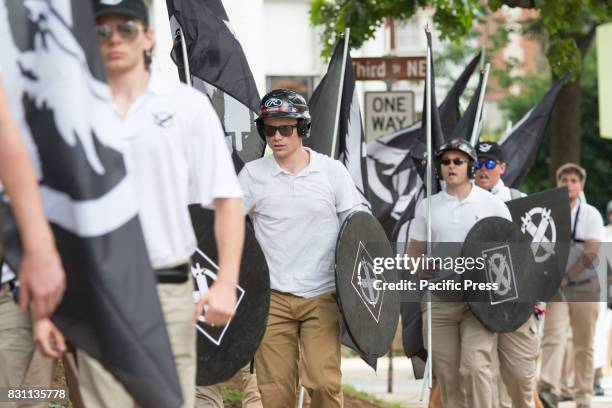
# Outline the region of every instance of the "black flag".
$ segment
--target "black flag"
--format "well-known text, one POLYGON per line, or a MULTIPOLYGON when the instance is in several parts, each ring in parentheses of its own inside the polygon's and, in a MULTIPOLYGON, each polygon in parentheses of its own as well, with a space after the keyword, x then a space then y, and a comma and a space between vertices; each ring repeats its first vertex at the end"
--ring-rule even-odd
MULTIPOLYGON (((477 123, 476 119, 481 91, 484 84, 484 80, 485 72, 481 70, 479 77, 478 85, 473 95, 467 108, 452 133, 452 138, 458 137, 470 141, 471 139, 474 126, 480 127, 480 121, 482 117, 482 111, 477 123)), ((476 131, 480 132, 480 128, 476 131)))
POLYGON ((193 86, 209 96, 223 124, 228 142, 232 146, 234 162, 238 173, 244 163, 262 157, 266 144, 259 135, 253 122, 259 109, 260 98, 250 69, 242 48, 235 35, 224 8, 220 0, 167 0, 167 4, 174 45, 172 53, 173 59, 178 66, 180 79, 185 82, 185 75, 181 39, 178 34, 179 28, 183 32, 187 53, 189 69, 193 86))
POLYGON ((461 117, 460 108, 460 99, 467 85, 481 58, 481 53, 479 52, 469 63, 454 83, 441 104, 438 108, 440 113, 440 117, 443 133, 448 140, 450 138, 461 117))
POLYGON ((345 39, 340 39, 337 44, 328 67, 328 71, 315 90, 309 102, 309 107, 312 118, 312 126, 307 143, 314 151, 331 156, 334 149, 334 159, 340 160, 347 168, 365 204, 369 206, 368 196, 366 160, 366 150, 359 101, 355 85, 356 84, 350 55, 347 49, 347 58, 343 65, 345 39), (332 149, 334 131, 336 124, 336 114, 338 101, 340 105, 340 109, 338 122, 336 148, 332 149), (338 94, 342 82, 342 95, 338 94))
POLYGON ((502 176, 504 183, 508 186, 515 188, 519 186, 528 173, 536 158, 537 151, 543 139, 544 131, 557 96, 566 81, 562 79, 555 83, 534 108, 529 111, 500 142, 504 155, 507 159, 507 170, 502 176))
MULTIPOLYGON (((420 160, 424 152, 424 144, 418 141, 421 137, 421 120, 407 127, 368 143, 367 148, 368 183, 370 192, 369 197, 373 212, 382 224, 389 238, 393 241, 400 241, 406 226, 404 221, 413 218, 406 211, 418 195, 422 185, 422 181, 416 169, 415 160, 420 160), (396 226, 401 218, 401 224, 396 230, 396 226)), ((452 86, 442 103, 438 108, 443 131, 445 135, 450 135, 459 122, 460 118, 459 100, 480 59, 480 52, 472 59, 452 86)))
MULTIPOLYGON (((119 380, 140 406, 158 406, 177 407, 181 405, 181 390, 157 294, 155 276, 151 268, 137 213, 137 208, 124 162, 115 138, 121 122, 113 110, 110 88, 104 83, 91 2, 42 0, 30 2, 0 0, 0 50, 1 77, 7 89, 12 111, 31 154, 40 183, 40 191, 46 214, 51 224, 67 277, 67 291, 53 318, 69 341, 98 360, 119 380)), ((4 231, 6 247, 5 260, 16 271, 20 260, 20 248, 13 219, 5 219, 4 231)))

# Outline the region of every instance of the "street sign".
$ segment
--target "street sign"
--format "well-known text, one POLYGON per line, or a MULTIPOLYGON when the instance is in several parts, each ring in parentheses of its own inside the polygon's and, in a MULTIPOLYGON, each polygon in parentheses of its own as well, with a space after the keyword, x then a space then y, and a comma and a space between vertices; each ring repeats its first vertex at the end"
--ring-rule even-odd
POLYGON ((356 80, 424 80, 426 76, 426 56, 411 56, 409 57, 374 57, 352 58, 353 67, 355 74, 356 80))
POLYGON ((382 136, 393 132, 408 126, 414 122, 415 114, 414 92, 410 91, 388 91, 384 92, 365 92, 365 124, 366 142, 370 142, 382 136))

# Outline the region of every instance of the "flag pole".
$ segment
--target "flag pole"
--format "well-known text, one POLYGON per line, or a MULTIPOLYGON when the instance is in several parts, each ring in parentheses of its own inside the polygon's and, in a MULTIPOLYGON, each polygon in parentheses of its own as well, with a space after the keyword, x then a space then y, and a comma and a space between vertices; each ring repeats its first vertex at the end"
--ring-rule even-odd
MULTIPOLYGON (((432 224, 432 208, 431 204, 432 186, 432 138, 431 119, 432 109, 431 105, 432 91, 431 89, 432 79, 431 49, 428 42, 427 48, 426 93, 426 136, 427 159, 426 174, 426 187, 427 191, 426 202, 427 236, 427 256, 431 256, 432 224)), ((432 388, 432 344, 431 319, 432 315, 431 310, 432 303, 431 292, 428 290, 427 329, 428 327, 427 346, 427 374, 428 387, 432 388)), ((424 31, 430 34, 431 30, 428 23, 424 31)))
POLYGON ((188 62, 187 47, 182 28, 180 26, 177 30, 177 34, 179 35, 181 43, 182 56, 183 62, 184 72, 187 86, 192 86, 189 64, 188 62))
POLYGON ((488 78, 490 67, 490 63, 487 63, 484 69, 484 73, 483 82, 480 93, 479 97, 477 110, 476 114, 473 128, 470 142, 473 147, 478 143, 480 130, 482 110, 483 110, 484 100, 488 78))
POLYGON ((334 127, 330 157, 335 160, 336 151, 336 147, 338 135, 338 129, 340 117, 341 104, 344 85, 345 72, 348 53, 349 44, 350 28, 346 28, 344 35, 344 45, 342 61, 341 70, 338 99, 336 109, 334 127))

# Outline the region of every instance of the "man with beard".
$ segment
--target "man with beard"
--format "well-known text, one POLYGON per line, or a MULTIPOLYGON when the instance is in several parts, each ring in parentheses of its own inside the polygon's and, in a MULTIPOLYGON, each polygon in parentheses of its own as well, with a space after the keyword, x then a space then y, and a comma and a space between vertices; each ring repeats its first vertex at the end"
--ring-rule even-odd
MULTIPOLYGON (((490 331, 474 316, 465 302, 443 299, 443 295, 434 295, 431 303, 422 302, 424 337, 427 337, 427 307, 431 307, 433 372, 439 384, 444 407, 473 408, 492 408, 491 381, 491 356, 495 334, 490 331)), ((432 243, 454 243, 458 246, 464 241, 472 226, 482 218, 497 216, 511 220, 510 212, 499 199, 471 182, 477 158, 475 150, 466 140, 455 138, 442 145, 435 155, 437 176, 445 180, 445 189, 431 197, 432 243)), ((417 258, 426 251, 427 234, 426 199, 417 206, 409 234, 408 256, 417 258)), ((453 271, 443 276, 437 276, 432 280, 445 279, 456 279, 460 276, 453 271)))

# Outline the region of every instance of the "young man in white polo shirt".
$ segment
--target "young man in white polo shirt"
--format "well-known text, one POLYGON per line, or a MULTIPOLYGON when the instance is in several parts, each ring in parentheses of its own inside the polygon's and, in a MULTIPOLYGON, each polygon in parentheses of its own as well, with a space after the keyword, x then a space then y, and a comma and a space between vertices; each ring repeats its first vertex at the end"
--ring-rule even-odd
POLYGON ((542 342, 542 368, 538 385, 541 400, 546 408, 556 407, 560 393, 563 358, 568 333, 571 329, 574 349, 574 369, 575 398, 577 408, 589 408, 591 403, 593 387, 593 342, 598 312, 599 285, 596 270, 588 267, 591 259, 596 256, 601 242, 605 236, 603 220, 596 208, 580 200, 580 194, 583 190, 586 180, 586 171, 575 163, 566 163, 556 171, 557 186, 567 186, 571 210, 571 233, 572 245, 581 244, 583 249, 570 252, 565 276, 562 281, 561 286, 570 301, 566 302, 561 298, 556 298, 547 304, 547 311, 542 342), (577 291, 583 294, 572 302, 571 295, 577 291))
MULTIPOLYGON (((219 120, 208 99, 200 93, 180 83, 165 82, 157 73, 149 71, 148 64, 153 43, 153 33, 148 27, 148 12, 142 0, 126 0, 115 2, 96 0, 95 7, 98 37, 108 82, 112 90, 117 118, 123 125, 118 136, 125 144, 124 155, 127 167, 133 178, 139 205, 139 215, 150 259, 159 279, 158 291, 183 394, 183 407, 193 408, 195 401, 196 348, 196 332, 193 325, 194 318, 207 304, 206 321, 212 325, 224 325, 232 315, 236 300, 235 292, 244 235, 244 218, 240 200, 241 192, 219 120), (197 203, 215 209, 215 235, 219 250, 219 266, 218 279, 199 303, 197 314, 192 299, 193 285, 189 273, 190 258, 197 246, 187 207, 188 203, 197 203)), ((94 360, 77 349, 67 360, 79 383, 80 395, 86 407, 134 407, 134 403, 119 383, 94 360)))
MULTIPOLYGON (((533 314, 528 321, 515 331, 510 333, 498 333, 497 338, 497 355, 494 354, 494 377, 498 377, 497 388, 493 393, 494 397, 493 404, 502 408, 532 408, 534 404, 533 395, 535 387, 536 363, 538 352, 537 322, 533 314)), ((490 192, 503 201, 508 201, 526 196, 520 191, 506 186, 501 178, 508 167, 500 145, 494 142, 481 142, 476 146, 477 158, 475 179, 476 185, 490 192)))
POLYGON ((256 236, 262 248, 269 267, 272 293, 266 333, 255 357, 257 380, 265 408, 283 408, 295 406, 298 382, 302 384, 310 395, 312 407, 342 407, 340 358, 339 312, 335 298, 334 261, 335 248, 341 220, 352 211, 361 208, 361 198, 347 170, 341 163, 302 146, 302 139, 308 135, 310 117, 305 99, 292 90, 274 90, 263 98, 257 125, 259 131, 274 154, 248 163, 239 175, 244 194, 244 206, 253 223, 256 236), (299 371, 300 356, 303 364, 299 371))
MULTIPOLYGON (((491 381, 491 356, 494 339, 494 334, 484 327, 472 313, 466 303, 438 299, 434 298, 431 304, 432 312, 432 336, 433 372, 440 386, 443 406, 457 408, 492 408, 491 381)), ((472 184, 471 180, 475 163, 477 159, 475 149, 465 140, 457 138, 449 141, 436 152, 436 163, 439 175, 445 182, 445 189, 431 197, 432 242, 461 244, 474 224, 483 218, 497 216, 511 220, 511 215, 503 202, 488 192, 472 184)), ((425 252, 427 236, 426 201, 424 200, 416 207, 415 216, 410 228, 408 253, 409 257, 418 257, 425 252)), ((423 303, 424 337, 427 337, 427 304, 423 303)), ((457 274, 451 271, 451 275, 442 278, 457 278, 457 274)))

